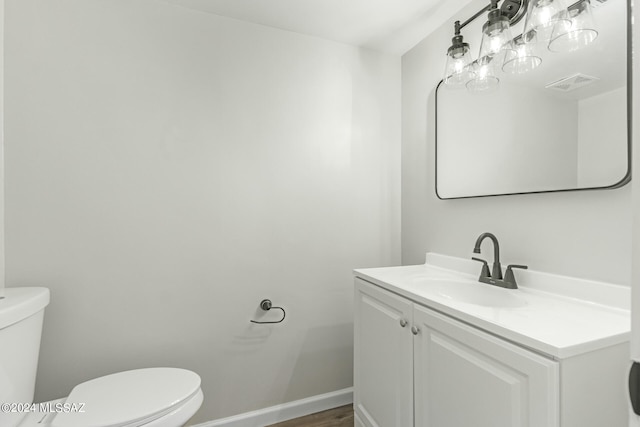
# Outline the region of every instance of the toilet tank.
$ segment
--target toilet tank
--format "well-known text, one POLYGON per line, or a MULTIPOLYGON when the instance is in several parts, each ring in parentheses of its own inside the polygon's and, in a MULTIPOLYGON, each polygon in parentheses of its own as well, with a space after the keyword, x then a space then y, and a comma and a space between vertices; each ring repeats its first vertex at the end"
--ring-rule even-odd
MULTIPOLYGON (((5 298, 0 299, 0 403, 32 403, 33 399, 44 312, 44 308, 49 304, 49 292, 48 288, 27 287, 23 288, 5 288, 5 298)), ((10 420, 11 414, 0 412, 0 426, 12 425, 10 420)))

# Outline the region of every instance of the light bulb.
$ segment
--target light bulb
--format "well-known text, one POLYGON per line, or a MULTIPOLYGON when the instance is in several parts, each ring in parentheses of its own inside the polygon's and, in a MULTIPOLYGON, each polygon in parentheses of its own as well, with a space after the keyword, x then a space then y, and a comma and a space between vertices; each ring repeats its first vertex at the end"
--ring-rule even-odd
POLYGON ((502 15, 501 11, 496 7, 490 10, 488 14, 488 20, 483 26, 483 33, 479 56, 480 59, 487 57, 495 58, 498 62, 502 62, 504 58, 504 48, 509 44, 512 39, 509 20, 507 17, 502 15))
POLYGON ((530 37, 535 37, 535 32, 532 36, 530 33, 526 43, 524 36, 520 36, 513 40, 509 50, 507 51, 504 64, 502 68, 503 71, 512 74, 521 74, 532 70, 538 67, 542 63, 542 59, 537 55, 534 52, 536 45, 530 37))
MULTIPOLYGON (((524 30, 523 34, 527 34, 533 31, 537 32, 538 40, 548 40, 555 25, 571 25, 569 18, 567 16, 567 9, 564 0, 530 0, 528 4, 527 12, 524 30)), ((527 38, 526 43, 533 41, 527 38)))

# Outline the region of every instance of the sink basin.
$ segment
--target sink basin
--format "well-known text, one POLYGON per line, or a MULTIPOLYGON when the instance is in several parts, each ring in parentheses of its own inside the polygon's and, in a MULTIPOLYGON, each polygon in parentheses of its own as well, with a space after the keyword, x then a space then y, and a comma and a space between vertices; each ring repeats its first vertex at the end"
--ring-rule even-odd
POLYGON ((469 280, 445 278, 415 278, 414 283, 418 285, 424 290, 446 299, 463 303, 489 307, 504 308, 510 308, 521 307, 527 305, 526 301, 518 295, 519 290, 507 289, 469 280))

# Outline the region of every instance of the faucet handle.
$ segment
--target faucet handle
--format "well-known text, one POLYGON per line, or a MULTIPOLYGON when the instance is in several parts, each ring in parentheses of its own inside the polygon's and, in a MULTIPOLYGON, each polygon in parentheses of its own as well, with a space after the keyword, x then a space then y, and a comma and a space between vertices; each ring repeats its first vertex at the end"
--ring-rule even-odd
POLYGON ((475 257, 470 258, 475 261, 481 262, 485 265, 487 265, 487 261, 486 260, 475 257))
POLYGON ((491 276, 487 261, 479 258, 474 257, 470 258, 475 261, 477 261, 483 263, 482 270, 481 269, 480 279, 484 278, 488 278, 491 277, 491 276))
POLYGON ((524 265, 508 265, 505 273, 504 282, 509 284, 512 285, 511 289, 517 289, 517 283, 512 269, 516 268, 521 269, 528 269, 528 266, 524 265))

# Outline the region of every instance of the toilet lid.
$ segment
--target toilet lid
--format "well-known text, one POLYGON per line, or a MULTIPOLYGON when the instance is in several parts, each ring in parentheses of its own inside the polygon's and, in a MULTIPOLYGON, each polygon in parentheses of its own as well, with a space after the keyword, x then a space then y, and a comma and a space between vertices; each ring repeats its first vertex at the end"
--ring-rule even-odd
POLYGON ((174 368, 149 368, 118 373, 94 379, 77 385, 65 401, 65 407, 73 409, 74 403, 78 410, 81 405, 84 412, 58 412, 50 426, 55 427, 117 427, 142 425, 167 414, 197 393, 200 388, 200 377, 191 371, 174 368))

